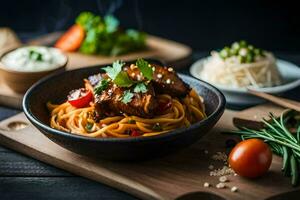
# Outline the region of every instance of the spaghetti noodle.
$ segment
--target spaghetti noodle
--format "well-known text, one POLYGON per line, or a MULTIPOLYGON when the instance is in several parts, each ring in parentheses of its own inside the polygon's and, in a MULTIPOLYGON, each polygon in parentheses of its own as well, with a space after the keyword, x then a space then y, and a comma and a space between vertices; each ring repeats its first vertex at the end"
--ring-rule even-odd
MULTIPOLYGON (((127 131, 134 130, 141 134, 138 136, 151 136, 158 135, 183 127, 187 127, 196 122, 203 120, 206 116, 202 97, 197 94, 195 90, 192 89, 186 97, 182 98, 174 98, 167 94, 157 95, 158 101, 167 102, 171 102, 170 107, 169 108, 150 119, 136 116, 129 116, 125 114, 120 116, 106 117, 97 122, 93 117, 93 113, 95 112, 95 105, 92 101, 89 106, 84 108, 78 108, 74 107, 68 102, 57 105, 49 103, 47 104, 48 108, 51 112, 50 126, 53 128, 79 135, 90 137, 114 137, 123 138, 133 136, 127 131)), ((86 88, 91 88, 90 84, 86 84, 86 88)))

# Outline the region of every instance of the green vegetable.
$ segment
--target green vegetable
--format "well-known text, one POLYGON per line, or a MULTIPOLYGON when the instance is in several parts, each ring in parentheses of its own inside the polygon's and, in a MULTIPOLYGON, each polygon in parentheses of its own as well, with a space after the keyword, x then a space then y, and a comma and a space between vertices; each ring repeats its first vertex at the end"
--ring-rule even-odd
POLYGON ((134 81, 129 78, 128 74, 124 71, 122 71, 122 68, 125 63, 121 61, 117 60, 112 65, 112 67, 109 66, 104 68, 103 69, 112 80, 115 84, 121 87, 129 87, 135 83, 134 81))
POLYGON ((103 69, 112 80, 114 80, 117 76, 122 70, 122 68, 125 64, 125 63, 119 60, 118 60, 114 62, 113 61, 112 67, 110 66, 108 66, 104 68, 103 69))
POLYGON ((93 124, 91 123, 87 123, 85 127, 85 128, 88 132, 92 132, 91 131, 93 127, 93 124))
POLYGON ((114 56, 138 50, 145 48, 146 34, 135 30, 130 29, 123 31, 119 28, 119 23, 118 19, 111 15, 106 16, 102 18, 90 12, 82 12, 76 19, 76 23, 83 27, 86 33, 86 36, 79 50, 80 52, 88 54, 98 54, 110 55, 114 56))
POLYGON ((100 94, 103 90, 107 89, 108 85, 109 85, 109 81, 105 79, 102 80, 98 83, 94 89, 94 93, 96 94, 100 94))
POLYGON ((148 90, 145 84, 143 83, 140 83, 136 84, 136 85, 134 89, 134 92, 137 93, 146 93, 148 90))
POLYGON ((43 61, 43 55, 40 53, 34 50, 30 50, 29 53, 29 59, 36 61, 43 61))
POLYGON ((298 173, 300 161, 300 141, 298 136, 300 128, 300 113, 292 110, 289 110, 283 113, 282 113, 279 119, 276 119, 270 112, 270 122, 264 119, 263 122, 265 126, 262 130, 254 130, 243 127, 239 127, 240 130, 234 131, 230 133, 240 135, 243 140, 253 138, 258 138, 263 140, 268 143, 274 153, 284 158, 283 159, 282 170, 286 176, 291 176, 291 182, 293 186, 297 185, 298 181, 299 173, 298 173), (291 130, 298 130, 294 134, 291 130))
POLYGON ((144 77, 145 77, 149 80, 152 80, 153 78, 153 71, 151 65, 146 61, 142 59, 139 59, 136 61, 136 65, 139 69, 144 77))
POLYGON ((122 100, 121 101, 126 104, 132 101, 132 97, 133 99, 134 94, 129 91, 131 90, 126 90, 123 95, 122 98, 122 100))
POLYGON ((132 119, 129 119, 128 122, 129 124, 133 124, 137 122, 136 121, 132 119))
POLYGON ((159 123, 158 123, 154 124, 154 126, 152 128, 153 131, 162 131, 162 128, 159 123))
POLYGON ((128 72, 122 71, 118 73, 118 74, 113 81, 115 84, 121 87, 128 87, 132 86, 135 82, 129 78, 128 74, 126 73, 128 72))
POLYGON ((111 15, 106 16, 104 17, 104 21, 106 26, 106 29, 108 33, 112 33, 116 31, 117 30, 119 25, 119 21, 113 16, 111 15))
POLYGON ((255 61, 256 57, 261 56, 265 57, 264 51, 260 49, 256 48, 252 45, 249 45, 246 41, 242 40, 239 42, 234 42, 231 46, 231 48, 230 48, 226 46, 221 50, 220 49, 219 56, 224 60, 233 56, 237 56, 238 59, 240 63, 251 63, 255 61))

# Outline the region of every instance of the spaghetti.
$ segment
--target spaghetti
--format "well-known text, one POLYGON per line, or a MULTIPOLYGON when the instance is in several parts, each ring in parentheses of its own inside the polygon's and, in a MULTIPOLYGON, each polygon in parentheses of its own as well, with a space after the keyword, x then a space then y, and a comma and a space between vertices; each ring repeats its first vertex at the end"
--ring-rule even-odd
MULTIPOLYGON (((170 107, 150 119, 136 116, 129 116, 125 114, 118 116, 108 117, 104 118, 97 122, 93 117, 93 113, 95 112, 95 103, 91 102, 89 106, 84 108, 78 108, 74 107, 68 102, 57 105, 49 103, 47 104, 48 108, 51 112, 50 126, 53 128, 79 135, 90 137, 112 137, 123 138, 138 135, 132 135, 132 130, 139 133, 139 136, 151 136, 158 135, 183 127, 187 127, 196 122, 203 120, 206 116, 202 97, 197 94, 195 90, 192 89, 186 97, 182 98, 174 98, 167 94, 157 95, 158 101, 167 103, 170 102, 170 107)), ((90 84, 86 84, 87 89, 91 88, 90 84)))

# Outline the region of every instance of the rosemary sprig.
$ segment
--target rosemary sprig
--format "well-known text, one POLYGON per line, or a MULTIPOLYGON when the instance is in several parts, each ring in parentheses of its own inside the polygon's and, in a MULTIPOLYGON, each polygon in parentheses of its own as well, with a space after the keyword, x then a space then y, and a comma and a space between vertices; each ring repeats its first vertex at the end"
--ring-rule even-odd
POLYGON ((244 127, 239 127, 238 126, 239 130, 230 132, 232 134, 238 135, 244 140, 252 138, 258 138, 263 140, 268 143, 273 152, 283 158, 282 166, 282 170, 285 176, 291 176, 291 182, 294 187, 298 184, 298 178, 299 176, 298 171, 300 167, 300 113, 293 110, 287 110, 281 114, 278 120, 271 112, 269 116, 270 120, 263 119, 262 121, 264 124, 264 128, 260 130, 255 130, 244 127), (294 132, 290 130, 297 130, 294 132))

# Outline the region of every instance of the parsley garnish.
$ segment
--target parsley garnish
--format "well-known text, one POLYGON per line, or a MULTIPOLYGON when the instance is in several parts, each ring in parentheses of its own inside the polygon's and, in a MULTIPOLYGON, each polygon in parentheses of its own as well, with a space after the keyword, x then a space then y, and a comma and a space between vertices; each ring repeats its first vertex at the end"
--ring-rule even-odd
POLYGON ((136 93, 141 93, 139 92, 143 93, 146 93, 148 91, 146 85, 143 83, 140 83, 136 84, 136 85, 134 89, 135 94, 136 93))
POLYGON ((104 79, 100 81, 99 82, 94 89, 94 93, 96 94, 100 94, 103 90, 107 89, 108 85, 109 85, 109 81, 105 79, 104 79))
POLYGON ((128 72, 122 71, 120 72, 119 72, 115 79, 113 81, 115 84, 121 87, 130 87, 134 82, 134 81, 130 79, 127 73, 128 72))
POLYGON ((153 71, 151 66, 148 62, 143 59, 139 59, 136 61, 136 65, 139 69, 143 75, 145 77, 149 80, 152 80, 153 78, 153 71))
POLYGON ((85 129, 89 132, 92 130, 93 126, 93 124, 91 123, 87 123, 85 127, 85 129))
POLYGON ((121 61, 117 60, 119 61, 115 61, 112 65, 112 67, 108 66, 108 67, 103 68, 108 75, 113 81, 115 84, 121 87, 130 87, 133 83, 134 85, 134 81, 130 79, 127 73, 123 71, 122 72, 122 68, 125 63, 121 61))
POLYGON ((133 98, 134 94, 129 91, 131 90, 126 90, 123 95, 122 100, 122 102, 126 104, 130 102, 131 102, 132 98, 133 98))
POLYGON ((117 76, 122 70, 122 66, 123 67, 125 63, 121 61, 117 60, 118 61, 113 62, 112 67, 110 66, 108 66, 104 68, 103 69, 112 80, 114 80, 117 76))
POLYGON ((162 131, 162 128, 159 123, 157 123, 153 125, 152 130, 157 131, 162 131))
POLYGON ((29 51, 29 59, 36 61, 43 61, 43 55, 39 52, 32 49, 32 50, 29 51))

